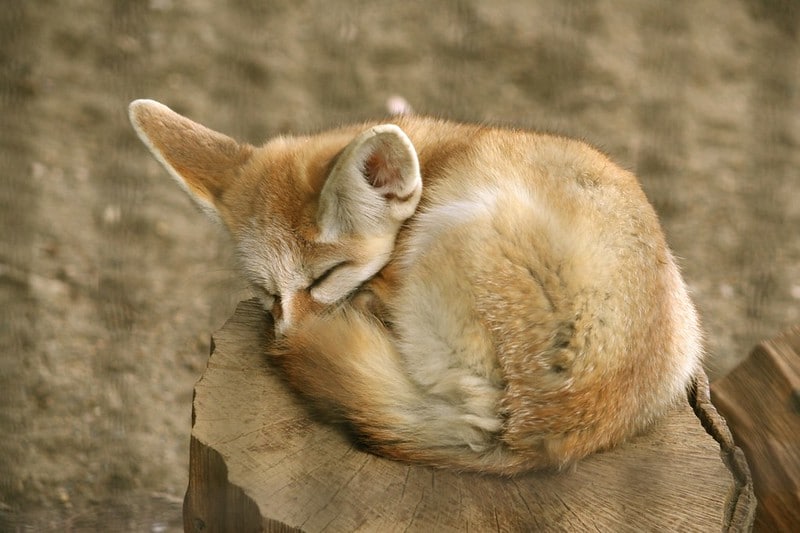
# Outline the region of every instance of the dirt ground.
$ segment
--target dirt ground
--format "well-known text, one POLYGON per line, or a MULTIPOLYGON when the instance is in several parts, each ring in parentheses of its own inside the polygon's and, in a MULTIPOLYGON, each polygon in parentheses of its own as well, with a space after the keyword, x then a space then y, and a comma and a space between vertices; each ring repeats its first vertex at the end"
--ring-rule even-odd
POLYGON ((800 321, 800 44, 800 3, 790 0, 702 0, 693 2, 472 0, 381 2, 302 0, 148 0, 12 1, 0 11, 0 433, 0 531, 178 531, 187 473, 192 387, 204 368, 211 332, 221 325, 245 292, 234 274, 226 237, 205 220, 136 139, 127 121, 126 106, 135 97, 155 98, 212 127, 253 143, 284 132, 302 132, 384 114, 386 98, 400 93, 421 113, 556 131, 587 139, 636 172, 659 213, 705 321, 710 375, 722 375, 760 339, 800 321))

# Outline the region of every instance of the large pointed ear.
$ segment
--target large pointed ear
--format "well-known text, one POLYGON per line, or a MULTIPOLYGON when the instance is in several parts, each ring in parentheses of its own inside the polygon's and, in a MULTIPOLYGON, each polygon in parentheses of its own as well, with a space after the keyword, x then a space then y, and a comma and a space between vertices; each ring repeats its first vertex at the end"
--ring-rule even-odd
POLYGON ((361 134, 348 144, 339 157, 321 191, 319 208, 317 216, 322 240, 333 241, 341 235, 354 234, 378 235, 397 231, 400 225, 414 213, 421 197, 422 183, 416 150, 407 135, 396 125, 386 124, 373 127, 361 134))
POLYGON ((248 145, 241 145, 231 138, 200 125, 180 115, 164 105, 152 100, 134 100, 129 107, 129 114, 132 125, 140 138, 169 173, 210 218, 220 221, 216 203, 233 178, 236 169, 249 159, 253 149, 248 145))

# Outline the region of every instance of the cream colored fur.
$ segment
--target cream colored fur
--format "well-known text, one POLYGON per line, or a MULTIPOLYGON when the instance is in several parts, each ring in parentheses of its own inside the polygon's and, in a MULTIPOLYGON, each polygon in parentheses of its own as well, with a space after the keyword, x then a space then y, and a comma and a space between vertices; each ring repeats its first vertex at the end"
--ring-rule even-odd
POLYGON ((277 339, 266 348, 295 388, 319 408, 350 425, 356 437, 377 453, 406 461, 488 472, 512 473, 531 468, 560 467, 642 431, 681 398, 703 355, 697 316, 655 215, 634 177, 588 145, 566 138, 408 116, 395 117, 395 124, 371 124, 342 128, 314 136, 277 138, 256 149, 189 121, 155 101, 132 102, 130 117, 141 139, 203 210, 222 222, 234 238, 243 272, 274 318, 277 339))

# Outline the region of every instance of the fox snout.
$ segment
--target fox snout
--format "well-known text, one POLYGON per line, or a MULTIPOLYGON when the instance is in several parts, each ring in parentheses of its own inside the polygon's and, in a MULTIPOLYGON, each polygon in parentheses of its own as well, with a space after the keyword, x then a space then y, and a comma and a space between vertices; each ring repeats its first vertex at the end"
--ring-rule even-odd
POLYGON ((299 291, 292 294, 274 297, 270 306, 265 306, 266 310, 271 314, 274 324, 274 330, 276 338, 280 338, 286 335, 287 331, 296 325, 302 322, 306 316, 319 314, 324 310, 325 306, 315 301, 307 291, 299 291))
POLYGON ((282 305, 282 299, 279 297, 275 297, 271 306, 265 305, 265 308, 272 317, 274 326, 274 333, 276 338, 279 338, 283 336, 288 328, 288 324, 284 317, 282 305))

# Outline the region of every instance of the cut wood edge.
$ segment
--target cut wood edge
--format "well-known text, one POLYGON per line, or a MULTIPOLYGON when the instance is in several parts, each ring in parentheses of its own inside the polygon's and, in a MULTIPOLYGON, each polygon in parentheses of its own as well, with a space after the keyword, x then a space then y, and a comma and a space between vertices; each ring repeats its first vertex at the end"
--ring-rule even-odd
MULTIPOLYGON (((204 533, 222 531, 233 531, 245 533, 302 533, 302 531, 275 520, 264 517, 257 503, 238 485, 230 481, 227 466, 222 455, 206 443, 201 442, 194 434, 196 415, 195 403, 197 383, 193 391, 191 417, 192 433, 190 437, 189 464, 189 478, 182 509, 184 532, 204 533)), ((211 334, 209 356, 203 374, 208 370, 208 365, 217 348, 215 337, 211 334)), ((221 330, 227 327, 235 320, 236 313, 227 319, 221 330)))
MULTIPOLYGON (((184 532, 194 532, 198 533, 234 531, 244 533, 303 533, 302 531, 275 520, 263 516, 257 503, 238 485, 230 481, 227 466, 223 457, 211 446, 202 442, 192 434, 190 438, 189 465, 189 478, 182 509, 184 532)), ((196 390, 192 402, 192 429, 196 419, 195 402, 196 390)), ((213 335, 210 342, 210 357, 216 351, 216 345, 213 335)))
POLYGON ((734 486, 726 506, 726 515, 724 519, 723 530, 734 532, 739 531, 750 531, 754 525, 756 506, 756 499, 750 469, 743 451, 734 442, 733 437, 726 422, 711 401, 709 381, 704 371, 699 371, 695 375, 688 393, 688 400, 697 417, 706 431, 720 446, 720 453, 721 457, 734 479, 734 486))
POLYGON ((190 446, 190 465, 189 482, 183 505, 184 532, 198 532, 196 533, 233 531, 238 532, 301 533, 300 531, 280 522, 263 517, 256 502, 246 494, 242 488, 229 481, 226 464, 222 456, 211 447, 204 444, 192 436, 190 446))

